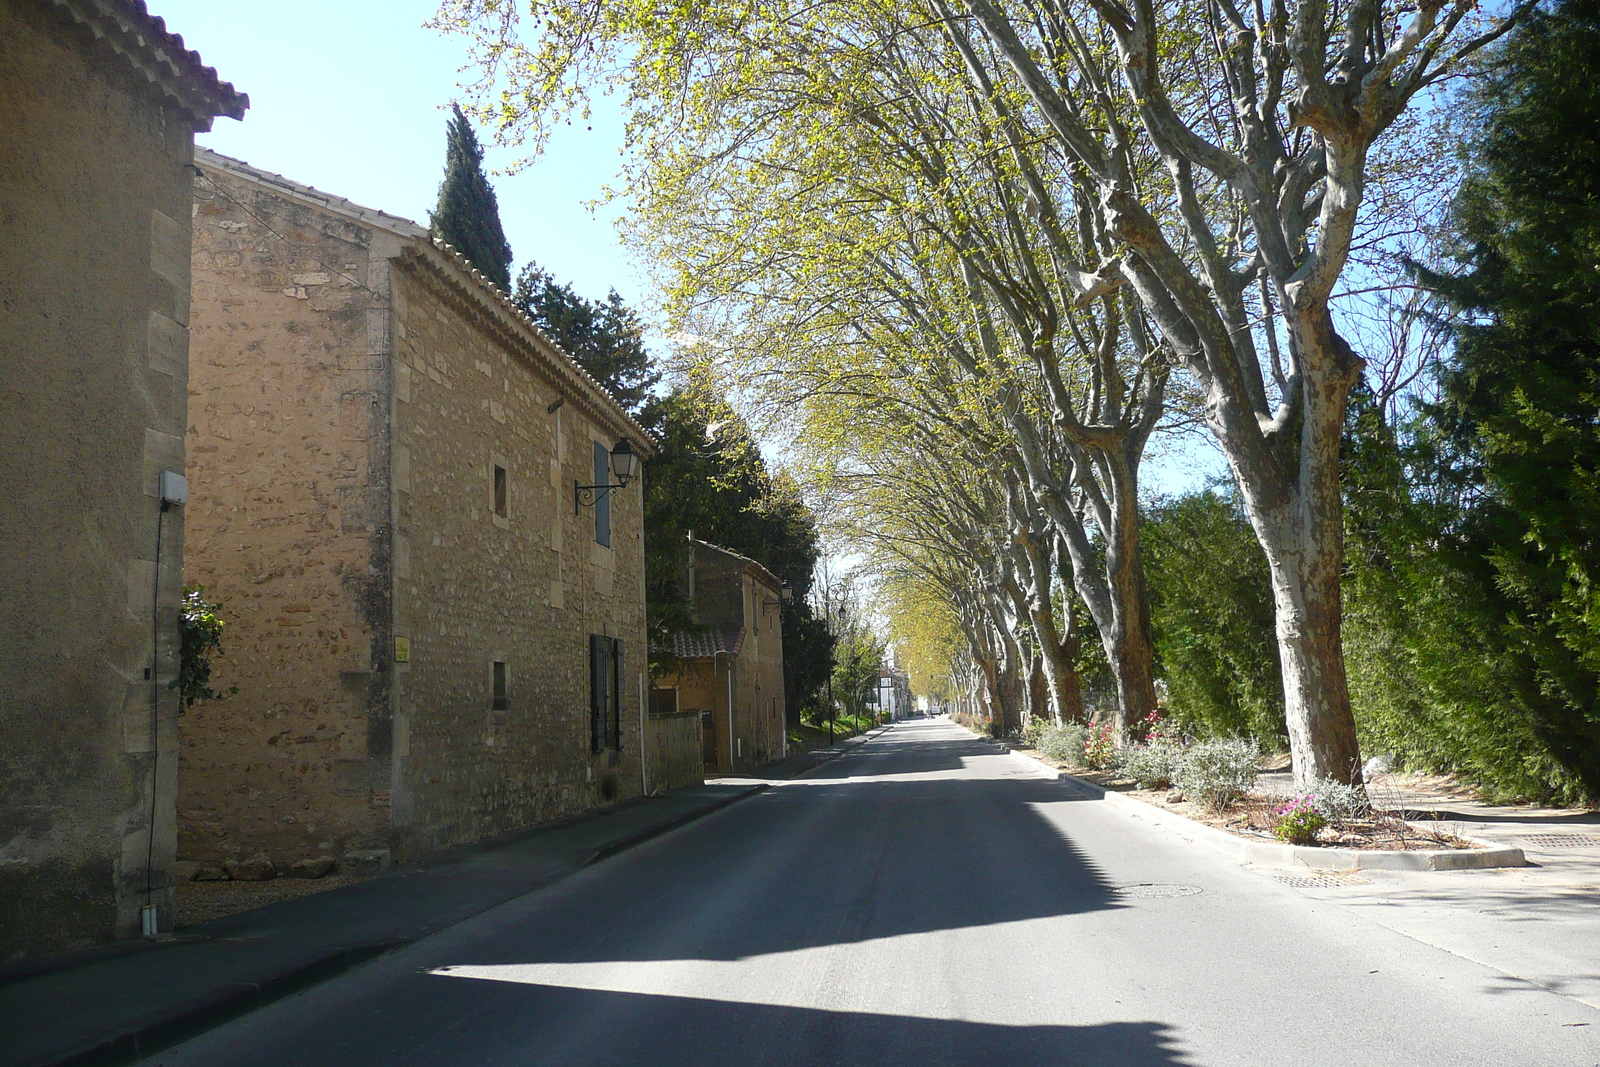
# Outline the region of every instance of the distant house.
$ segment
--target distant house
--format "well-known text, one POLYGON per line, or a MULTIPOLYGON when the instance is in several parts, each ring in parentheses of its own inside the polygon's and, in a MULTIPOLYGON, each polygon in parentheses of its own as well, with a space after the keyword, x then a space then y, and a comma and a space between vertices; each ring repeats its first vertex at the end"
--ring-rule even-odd
POLYGON ((879 714, 888 716, 891 721, 899 721, 917 714, 917 707, 911 693, 909 672, 897 666, 891 665, 880 669, 875 700, 879 714))
POLYGON ((701 759, 708 773, 726 773, 770 762, 787 754, 781 618, 785 584, 758 562, 705 541, 693 540, 685 583, 698 632, 676 635, 673 653, 680 666, 675 672, 657 681, 652 697, 653 708, 691 715, 701 723, 701 759))
POLYGON ((323 854, 368 864, 415 856, 641 794, 649 770, 640 762, 647 682, 641 481, 580 494, 579 487, 615 485, 613 450, 649 456, 652 441, 613 399, 462 258, 418 225, 204 150, 196 151, 188 580, 222 603, 229 628, 217 679, 241 687, 237 697, 198 705, 183 719, 179 850, 186 859, 215 862, 263 851, 279 865, 323 854))
POLYGON ((0 391, 0 469, 6 495, 0 519, 0 863, 0 959, 80 941, 138 934, 148 919, 170 929, 176 768, 178 610, 185 522, 181 504, 188 353, 192 135, 221 115, 240 119, 249 102, 134 0, 15 0, 0 6, 0 348, 6 387, 0 391))

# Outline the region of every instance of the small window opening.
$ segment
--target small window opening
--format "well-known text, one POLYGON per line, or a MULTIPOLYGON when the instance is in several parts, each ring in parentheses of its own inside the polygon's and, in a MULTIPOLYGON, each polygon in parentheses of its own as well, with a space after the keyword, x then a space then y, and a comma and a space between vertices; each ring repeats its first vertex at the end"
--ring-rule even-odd
POLYGON ((493 661, 493 697, 491 710, 506 710, 508 706, 506 664, 501 661, 493 661))
POLYGON ((494 512, 496 516, 503 518, 507 517, 507 470, 503 467, 497 465, 493 467, 494 479, 494 512))

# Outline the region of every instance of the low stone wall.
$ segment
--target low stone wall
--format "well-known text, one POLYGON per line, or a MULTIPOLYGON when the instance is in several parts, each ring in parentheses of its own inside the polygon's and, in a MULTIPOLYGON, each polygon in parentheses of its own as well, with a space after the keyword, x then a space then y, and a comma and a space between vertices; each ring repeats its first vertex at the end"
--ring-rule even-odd
POLYGON ((651 791, 675 789, 704 782, 704 770, 700 713, 692 709, 664 713, 652 713, 648 719, 648 755, 647 772, 651 791))

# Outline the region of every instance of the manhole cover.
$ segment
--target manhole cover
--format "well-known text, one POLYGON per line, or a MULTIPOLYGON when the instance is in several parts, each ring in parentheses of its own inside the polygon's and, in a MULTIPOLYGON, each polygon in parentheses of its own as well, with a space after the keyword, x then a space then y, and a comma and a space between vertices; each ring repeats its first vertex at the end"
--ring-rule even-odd
POLYGON ((1579 834, 1536 834, 1532 835, 1519 835, 1520 839, 1538 848, 1573 848, 1600 847, 1600 836, 1579 834))
POLYGON ((1159 898, 1182 897, 1200 894, 1203 890, 1197 886, 1176 884, 1142 883, 1115 887, 1112 892, 1120 896, 1138 898, 1159 898))
POLYGON ((1296 888, 1339 888, 1352 885, 1372 885, 1371 879, 1356 875, 1317 874, 1313 875, 1297 875, 1274 875, 1275 879, 1283 884, 1296 888))

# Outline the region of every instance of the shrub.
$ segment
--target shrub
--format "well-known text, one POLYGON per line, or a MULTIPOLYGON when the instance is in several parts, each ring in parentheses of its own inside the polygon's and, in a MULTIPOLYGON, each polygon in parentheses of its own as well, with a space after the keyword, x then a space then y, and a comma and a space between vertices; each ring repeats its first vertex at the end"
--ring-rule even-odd
POLYGON ((1041 734, 1048 724, 1049 720, 1034 716, 1030 716, 1015 736, 1016 742, 1023 746, 1037 748, 1041 734))
POLYGON ((179 675, 171 684, 171 688, 177 689, 184 709, 201 700, 221 700, 238 692, 239 686, 217 689, 211 686, 211 656, 220 651, 222 634, 227 626, 221 617, 222 604, 204 601, 204 586, 192 588, 184 587, 179 618, 180 644, 180 662, 179 675))
POLYGON ((1175 736, 1168 726, 1166 712, 1160 707, 1148 714, 1135 725, 1132 732, 1136 741, 1141 744, 1152 745, 1162 742, 1175 740, 1175 736))
POLYGON ((1040 731, 1037 746, 1040 753, 1048 758, 1062 761, 1074 766, 1080 765, 1083 761, 1086 730, 1082 725, 1075 723, 1067 723, 1062 725, 1048 724, 1040 731))
POLYGON ((1089 727, 1084 740, 1083 751, 1083 765, 1093 770, 1110 770, 1117 766, 1119 754, 1116 747, 1115 731, 1112 724, 1106 723, 1089 727))
POLYGON ((1317 779, 1313 783, 1309 794, 1319 813, 1332 825, 1339 826, 1371 813, 1371 804, 1364 788, 1353 786, 1333 779, 1317 779))
POLYGON ((1159 789, 1170 785, 1176 772, 1177 765, 1184 752, 1178 745, 1163 741, 1157 741, 1149 744, 1129 747, 1121 754, 1120 769, 1143 789, 1159 789))
POLYGON ((1224 810, 1236 800, 1253 790, 1256 781, 1259 752, 1255 742, 1241 739, 1204 741, 1191 747, 1182 755, 1173 780, 1189 797, 1216 811, 1224 810))
POLYGON ((1317 807, 1317 796, 1307 794, 1294 797, 1288 802, 1274 809, 1276 820, 1273 833, 1277 838, 1288 843, 1302 845, 1314 843, 1318 832, 1327 825, 1328 819, 1317 807))

